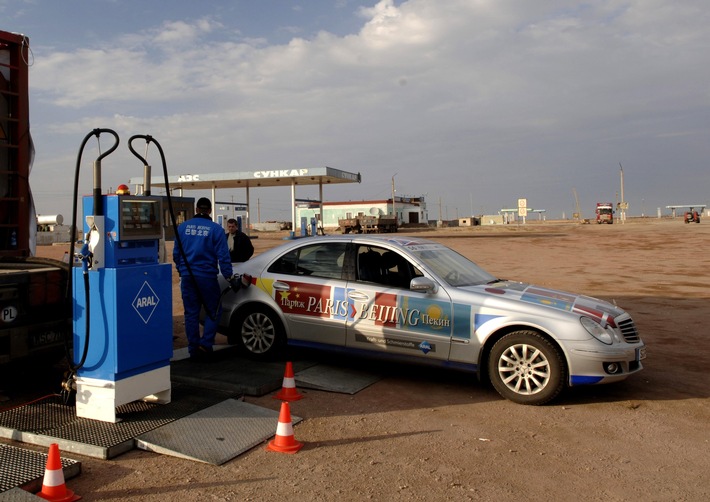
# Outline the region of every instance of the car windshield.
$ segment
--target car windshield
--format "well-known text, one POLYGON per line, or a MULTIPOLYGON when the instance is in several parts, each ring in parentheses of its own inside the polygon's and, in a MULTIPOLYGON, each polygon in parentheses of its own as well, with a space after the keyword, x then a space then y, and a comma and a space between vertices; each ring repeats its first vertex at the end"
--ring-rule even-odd
POLYGON ((422 245, 408 246, 409 251, 421 261, 427 268, 433 272, 448 284, 454 287, 459 287, 484 284, 495 282, 496 278, 462 255, 444 246, 436 244, 426 244, 422 245))

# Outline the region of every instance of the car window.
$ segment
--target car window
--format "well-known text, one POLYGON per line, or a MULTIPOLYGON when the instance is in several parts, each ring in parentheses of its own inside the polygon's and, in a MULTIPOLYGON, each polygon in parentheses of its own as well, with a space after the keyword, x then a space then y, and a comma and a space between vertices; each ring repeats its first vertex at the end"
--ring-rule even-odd
POLYGON ((484 284, 494 281, 495 277, 478 266, 463 256, 447 247, 436 244, 427 244, 409 247, 410 251, 429 269, 450 285, 455 287, 459 287, 484 284))
POLYGON ((408 288, 413 277, 422 276, 421 271, 414 266, 404 257, 397 252, 374 246, 362 245, 358 247, 357 256, 357 269, 358 273, 357 278, 359 281, 376 283, 393 287, 408 288))
POLYGON ((282 256, 271 265, 269 272, 276 273, 338 279, 342 279, 343 263, 347 243, 323 243, 321 244, 307 245, 291 251, 282 256))

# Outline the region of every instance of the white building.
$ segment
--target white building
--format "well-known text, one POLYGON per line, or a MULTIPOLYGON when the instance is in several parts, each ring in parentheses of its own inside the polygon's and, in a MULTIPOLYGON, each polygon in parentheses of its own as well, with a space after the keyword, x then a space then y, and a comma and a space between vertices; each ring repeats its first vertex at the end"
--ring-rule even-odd
MULTIPOLYGON (((322 225, 324 229, 336 230, 339 226, 338 220, 344 218, 353 218, 360 215, 369 216, 385 216, 393 214, 393 206, 392 199, 374 200, 327 202, 322 202, 322 225)), ((394 208, 397 217, 398 225, 410 225, 428 224, 428 213, 423 195, 419 197, 395 197, 394 208)), ((320 221, 321 205, 318 201, 299 201, 296 207, 296 220, 300 223, 302 218, 306 218, 307 224, 310 225, 311 219, 315 218, 320 221)))

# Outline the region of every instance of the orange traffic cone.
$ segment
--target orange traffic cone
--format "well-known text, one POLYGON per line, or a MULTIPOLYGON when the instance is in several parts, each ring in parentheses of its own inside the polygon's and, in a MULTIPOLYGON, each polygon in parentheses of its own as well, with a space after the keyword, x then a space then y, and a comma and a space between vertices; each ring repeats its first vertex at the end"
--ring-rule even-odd
POLYGON ((294 374, 291 362, 287 362, 282 385, 282 389, 272 398, 288 402, 300 400, 305 397, 296 390, 294 374))
POLYGON ((266 450, 292 454, 297 452, 303 447, 303 443, 296 441, 294 435, 290 412, 289 402, 282 402, 278 422, 275 438, 268 443, 266 450))
POLYGON ((50 447, 43 480, 42 491, 36 494, 41 498, 55 502, 74 502, 82 498, 66 487, 61 462, 59 451, 58 444, 52 443, 50 447))

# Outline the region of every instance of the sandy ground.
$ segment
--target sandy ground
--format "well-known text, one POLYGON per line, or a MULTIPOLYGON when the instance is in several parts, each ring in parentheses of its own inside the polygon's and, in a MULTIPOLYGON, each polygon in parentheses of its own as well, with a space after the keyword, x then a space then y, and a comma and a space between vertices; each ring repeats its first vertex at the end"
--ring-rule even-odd
MULTIPOLYGON (((498 276, 587 294, 613 301, 631 313, 648 348, 644 371, 619 384, 574 389, 546 407, 527 407, 504 401, 469 375, 449 371, 395 366, 386 378, 353 396, 316 391, 303 391, 307 398, 292 404, 291 411, 305 420, 294 427, 296 439, 306 444, 295 456, 265 451, 263 444, 219 467, 134 450, 108 462, 74 455, 84 465, 82 474, 67 484, 85 500, 189 501, 284 500, 507 500, 693 501, 710 500, 707 475, 710 470, 710 340, 707 326, 710 315, 708 279, 710 223, 685 224, 680 220, 649 219, 605 226, 547 222, 494 228, 455 229, 426 232, 427 237, 445 242, 498 276)), ((255 243, 257 252, 281 243, 280 236, 260 234, 255 243)), ((182 342, 179 295, 175 289, 176 347, 182 342)), ((280 402, 266 396, 245 400, 277 411, 280 402)), ((58 246, 40 250, 40 255, 64 254, 58 246)))

